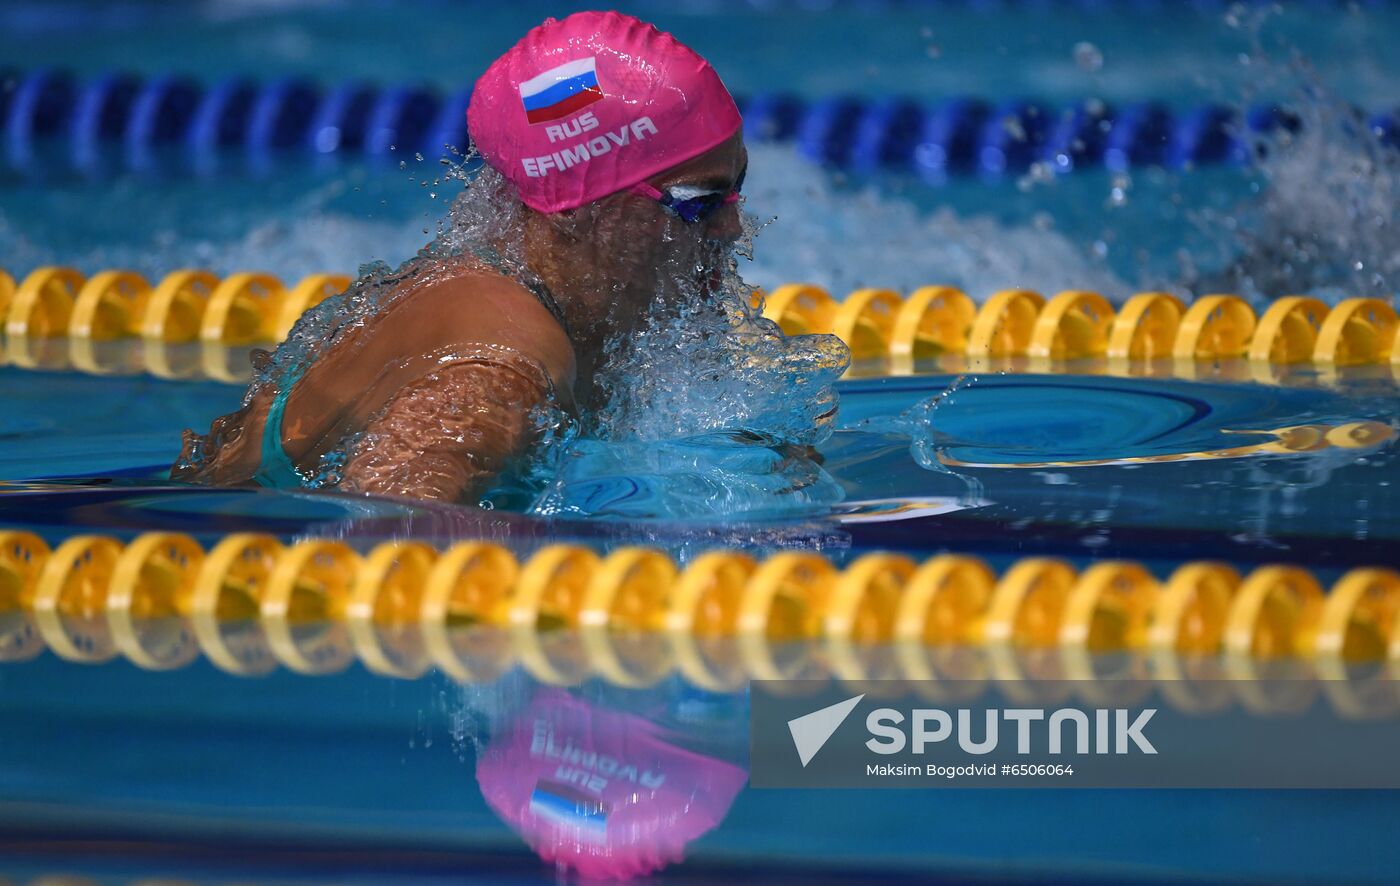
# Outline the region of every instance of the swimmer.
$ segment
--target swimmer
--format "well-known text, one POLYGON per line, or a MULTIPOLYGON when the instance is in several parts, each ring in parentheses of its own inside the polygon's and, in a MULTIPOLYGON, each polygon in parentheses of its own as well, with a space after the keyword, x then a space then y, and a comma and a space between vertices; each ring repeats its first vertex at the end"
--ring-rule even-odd
POLYGON ((170 473, 173 479, 220 485, 302 486, 321 476, 325 459, 343 454, 332 485, 350 491, 472 503, 533 440, 536 408, 552 403, 568 411, 595 396, 593 379, 612 345, 636 330, 659 294, 705 291, 719 283, 721 263, 742 233, 737 203, 747 163, 738 108, 710 64, 670 35, 619 12, 582 12, 538 26, 488 68, 475 86, 467 117, 472 142, 501 185, 498 200, 518 202, 518 237, 495 236, 452 255, 435 256, 406 273, 362 323, 333 324, 314 360, 257 353, 253 364, 265 377, 251 386, 241 409, 215 421, 207 437, 186 431, 184 450, 170 473))

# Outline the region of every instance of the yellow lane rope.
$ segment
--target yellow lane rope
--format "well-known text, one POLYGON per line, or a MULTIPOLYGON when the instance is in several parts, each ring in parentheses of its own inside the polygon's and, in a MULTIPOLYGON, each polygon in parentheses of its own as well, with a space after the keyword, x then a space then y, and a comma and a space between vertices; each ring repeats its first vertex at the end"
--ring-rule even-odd
POLYGON ((1311 365, 1330 368, 1400 364, 1400 350, 1396 350, 1397 315, 1388 302, 1372 298, 1350 298, 1331 308, 1315 299, 1292 295, 1273 302, 1261 319, 1241 297, 1223 294, 1202 296, 1188 306, 1170 293, 1150 292, 1135 294, 1118 311, 1098 292, 1070 290, 1048 298, 1031 290, 1004 290, 993 294, 979 307, 962 290, 945 286, 924 286, 903 297, 891 289, 858 289, 839 302, 819 286, 792 284, 779 287, 766 297, 764 313, 787 333, 831 333, 849 343, 854 360, 884 360, 894 372, 907 372, 917 365, 953 358, 952 366, 1042 368, 1082 361, 1100 361, 1110 372, 1134 364, 1152 372, 1192 376, 1200 373, 1199 363, 1237 362, 1248 376, 1274 381, 1284 368, 1311 365))
POLYGON ((1360 450, 1379 446, 1393 438, 1397 432, 1390 425, 1370 420, 1334 425, 1316 424, 1298 425, 1260 431, 1228 430, 1222 433, 1266 436, 1274 438, 1265 442, 1214 449, 1117 458, 1032 462, 969 462, 939 451, 936 456, 939 463, 952 467, 990 468, 999 470, 1020 469, 1075 468, 1187 461, 1204 461, 1290 454, 1307 454, 1333 448, 1360 450))
POLYGON ((491 681, 517 662, 540 681, 571 685, 594 675, 621 686, 650 686, 674 671, 701 688, 730 689, 750 678, 783 680, 831 675, 841 680, 954 678, 1045 679, 1052 658, 1055 679, 1100 679, 1104 659, 1151 663, 1128 676, 1170 681, 1199 675, 1202 661, 1214 662, 1217 677, 1253 679, 1281 665, 1306 666, 1313 675, 1340 679, 1362 662, 1400 677, 1400 574, 1385 568, 1353 568, 1326 590, 1312 571, 1293 565, 1263 565, 1244 575, 1222 562, 1189 562, 1160 580, 1139 562, 1104 560, 1080 572, 1063 559, 1023 558, 998 575, 979 558, 944 553, 922 562, 891 553, 869 553, 840 568, 816 552, 781 552, 761 561, 732 549, 706 552, 682 567, 657 550, 627 546, 604 556, 578 545, 550 544, 522 561, 504 547, 485 541, 460 542, 441 552, 419 542, 390 540, 361 555, 339 540, 311 539, 285 544, 265 534, 232 534, 206 550, 188 535, 155 531, 125 543, 102 535, 75 535, 53 549, 32 532, 0 530, 0 661, 25 661, 47 649, 69 661, 95 663, 123 656, 144 669, 180 668, 201 654, 226 672, 255 676, 282 667, 306 674, 336 673, 357 660, 374 673, 414 679, 434 667, 463 682, 491 681))
MULTIPOLYGON (((953 286, 924 286, 906 295, 887 289, 859 288, 838 302, 825 289, 804 283, 780 286, 765 297, 764 314, 789 334, 831 333, 847 342, 857 362, 878 362, 877 372, 972 368, 1046 371, 1076 363, 1075 371, 1197 376, 1222 363, 1234 364, 1234 374, 1272 381, 1291 368, 1316 367, 1328 373, 1355 367, 1400 367, 1396 312, 1386 300, 1351 297, 1332 307, 1307 296, 1287 296, 1272 303, 1261 318, 1240 296, 1208 294, 1187 305, 1168 292, 1134 294, 1117 311, 1100 293, 1072 290, 1048 298, 1029 289, 994 292, 981 306, 953 286)), ((89 372, 142 371, 177 377, 200 374, 231 381, 247 377, 241 366, 230 370, 228 350, 283 340, 300 314, 351 284, 345 275, 316 274, 290 285, 267 273, 239 272, 222 279, 205 270, 183 268, 153 284, 131 270, 105 270, 89 278, 69 267, 39 267, 18 282, 0 270, 0 308, 7 361, 22 367, 56 368, 68 365, 89 372), (204 357, 182 360, 161 346, 202 345, 204 357), (124 339, 145 344, 141 350, 104 348, 124 339), (66 352, 54 346, 53 339, 68 339, 66 352)))

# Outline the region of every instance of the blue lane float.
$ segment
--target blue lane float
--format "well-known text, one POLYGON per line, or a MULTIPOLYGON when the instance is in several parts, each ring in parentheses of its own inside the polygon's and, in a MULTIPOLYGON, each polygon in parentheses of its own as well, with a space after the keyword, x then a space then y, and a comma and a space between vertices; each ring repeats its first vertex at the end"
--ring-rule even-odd
POLYGON ((1114 120, 1110 108, 1102 102, 1085 102, 1058 115, 1052 123, 1046 141, 1044 156, 1057 173, 1067 173, 1077 169, 1094 168, 1102 166, 1107 137, 1113 126, 1114 120))
POLYGON ((990 112, 989 104, 976 99, 955 98, 938 105, 925 113, 920 138, 914 152, 914 170, 927 180, 937 182, 953 174, 963 174, 975 171, 980 153, 979 141, 990 112))
POLYGON ((72 77, 64 72, 52 70, 40 70, 24 75, 17 75, 6 79, 4 92, 10 93, 0 105, 6 114, 3 122, 4 158, 9 168, 22 172, 35 172, 41 156, 40 146, 44 141, 64 136, 76 109, 76 90, 72 77))
POLYGON ((978 169, 986 174, 996 176, 1028 169, 1032 163, 1047 159, 1044 155, 1047 132, 1055 111, 1036 102, 1013 100, 997 104, 982 125, 977 154, 978 169))
POLYGON ((140 86, 139 80, 131 74, 111 73, 99 77, 88 83, 77 95, 70 130, 70 159, 74 168, 90 175, 100 172, 110 148, 118 139, 127 120, 140 86))
POLYGON ((371 156, 383 157, 394 151, 416 152, 438 156, 442 155, 444 147, 423 144, 429 129, 437 116, 442 99, 434 90, 417 87, 397 87, 382 93, 370 113, 364 151, 371 156))
POLYGON ((358 152, 363 150, 369 126, 369 118, 378 97, 378 89, 370 83, 353 82, 339 85, 326 93, 313 118, 307 133, 307 149, 316 154, 333 154, 339 152, 358 152))
MULTIPOLYGON (((0 172, 23 175, 103 172, 113 165, 157 173, 211 172, 239 154, 257 168, 278 157, 365 156, 391 160, 420 153, 431 160, 465 148, 469 88, 446 94, 429 87, 348 82, 326 88, 295 77, 264 83, 240 76, 205 85, 175 74, 144 78, 125 72, 107 73, 81 83, 62 70, 0 73, 0 172)), ((1258 136, 1301 126, 1296 113, 1267 103, 1242 109, 1212 103, 1178 108, 1153 100, 1116 107, 1097 100, 1058 106, 1020 97, 994 103, 970 96, 923 103, 903 96, 866 97, 843 95, 808 100, 778 91, 739 98, 748 139, 763 142, 794 142, 800 154, 827 167, 863 174, 885 171, 910 173, 934 184, 958 175, 1020 176, 1038 163, 1057 174, 1099 168, 1121 173, 1150 166, 1182 170, 1207 165, 1245 165, 1252 161, 1258 136)), ((1356 117, 1389 145, 1400 143, 1400 117, 1394 111, 1356 117)))
POLYGON ((149 80, 136 94, 123 134, 126 166, 139 171, 158 171, 168 166, 167 158, 174 156, 176 145, 186 137, 198 106, 205 94, 199 85, 183 77, 168 75, 149 80))

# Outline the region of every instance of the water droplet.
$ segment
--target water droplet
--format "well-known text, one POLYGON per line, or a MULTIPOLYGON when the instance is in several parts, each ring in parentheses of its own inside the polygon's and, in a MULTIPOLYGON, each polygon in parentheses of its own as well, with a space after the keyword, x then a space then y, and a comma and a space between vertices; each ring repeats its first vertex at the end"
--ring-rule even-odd
POLYGON ((1086 41, 1077 43, 1073 48, 1073 55, 1076 65, 1082 70, 1089 73, 1096 73, 1102 69, 1104 61, 1101 51, 1092 43, 1086 41))

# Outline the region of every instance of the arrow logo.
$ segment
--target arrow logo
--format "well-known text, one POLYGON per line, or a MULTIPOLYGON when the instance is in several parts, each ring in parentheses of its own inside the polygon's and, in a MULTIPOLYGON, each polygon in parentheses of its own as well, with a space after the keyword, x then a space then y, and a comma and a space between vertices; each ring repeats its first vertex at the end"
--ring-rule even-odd
POLYGON ((846 700, 788 721, 789 729, 802 766, 805 768, 810 761, 820 750, 863 698, 864 693, 846 700))

